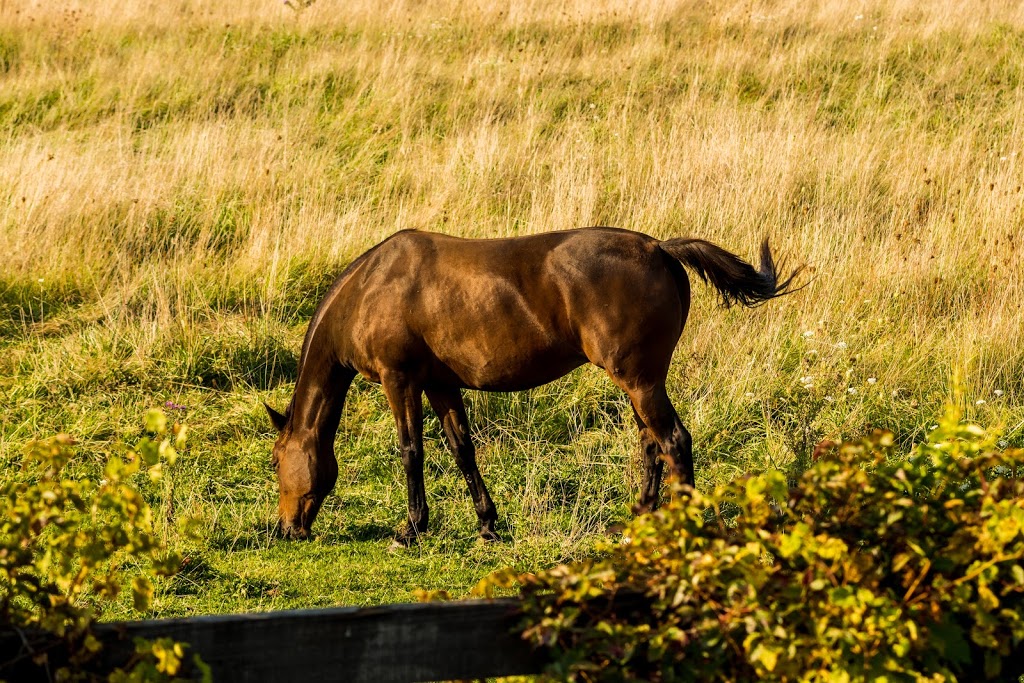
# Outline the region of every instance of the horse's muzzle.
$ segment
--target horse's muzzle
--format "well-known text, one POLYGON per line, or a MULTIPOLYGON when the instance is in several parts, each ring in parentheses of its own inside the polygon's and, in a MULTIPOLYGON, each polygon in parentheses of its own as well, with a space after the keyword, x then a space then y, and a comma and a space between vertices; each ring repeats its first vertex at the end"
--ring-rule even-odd
POLYGON ((310 537, 310 530, 299 526, 291 525, 286 526, 281 522, 279 522, 276 530, 278 536, 286 540, 308 540, 310 537))

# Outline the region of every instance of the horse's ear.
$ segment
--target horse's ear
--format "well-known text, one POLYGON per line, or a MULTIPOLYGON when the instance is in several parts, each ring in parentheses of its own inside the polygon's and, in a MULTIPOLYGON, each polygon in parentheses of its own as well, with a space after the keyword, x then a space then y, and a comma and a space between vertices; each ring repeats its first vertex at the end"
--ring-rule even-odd
POLYGON ((279 413, 272 408, 266 403, 264 401, 264 406, 272 423, 279 432, 283 431, 287 421, 286 416, 279 413))

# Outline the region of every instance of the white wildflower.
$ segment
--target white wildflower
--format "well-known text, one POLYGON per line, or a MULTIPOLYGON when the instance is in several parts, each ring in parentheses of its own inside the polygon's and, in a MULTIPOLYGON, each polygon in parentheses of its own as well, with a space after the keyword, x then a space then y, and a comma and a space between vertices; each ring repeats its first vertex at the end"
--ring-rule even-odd
POLYGON ((997 397, 999 397, 1003 396, 1004 392, 1003 390, 997 389, 993 391, 993 394, 997 397))
POLYGON ((867 383, 872 385, 876 383, 877 382, 877 378, 873 377, 869 377, 867 380, 867 383))
POLYGON ((844 350, 848 348, 848 344, 844 341, 838 341, 835 347, 841 350, 844 350))
POLYGON ((804 332, 803 332, 802 336, 805 338, 810 338, 814 336, 814 331, 812 330, 808 330, 804 332))
POLYGON ((986 402, 984 399, 980 399, 975 402, 975 403, 978 407, 979 406, 986 404, 986 402))

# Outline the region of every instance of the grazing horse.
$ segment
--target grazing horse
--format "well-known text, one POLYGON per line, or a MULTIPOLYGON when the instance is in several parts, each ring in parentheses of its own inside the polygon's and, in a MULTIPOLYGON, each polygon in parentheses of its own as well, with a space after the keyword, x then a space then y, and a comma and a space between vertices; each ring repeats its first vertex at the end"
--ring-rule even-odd
POLYGON ((427 529, 428 511, 423 478, 422 393, 441 420, 449 447, 465 479, 477 513, 482 538, 495 540, 496 509, 479 471, 461 390, 518 391, 545 384, 588 362, 602 368, 629 397, 640 434, 644 471, 639 510, 656 508, 665 459, 683 483, 694 485, 691 437, 671 404, 665 384, 671 358, 687 318, 691 296, 685 265, 720 292, 725 304, 754 305, 785 293, 797 271, 780 283, 767 241, 762 244, 760 270, 723 249, 700 239, 659 240, 630 230, 596 227, 501 239, 463 239, 435 233, 402 230, 355 259, 335 281, 319 305, 306 332, 294 395, 284 415, 265 406, 279 433, 272 453, 279 484, 279 531, 286 537, 305 539, 324 499, 334 486, 339 472, 333 446, 346 394, 357 373, 382 386, 396 422, 408 493, 408 523, 396 540, 407 544, 427 529))

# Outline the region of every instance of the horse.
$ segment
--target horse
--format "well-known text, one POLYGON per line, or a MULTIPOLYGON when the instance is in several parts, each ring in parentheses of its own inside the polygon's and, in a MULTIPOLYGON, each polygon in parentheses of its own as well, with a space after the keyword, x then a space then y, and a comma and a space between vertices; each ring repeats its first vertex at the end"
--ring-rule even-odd
POLYGON ((671 358, 688 316, 691 286, 684 265, 719 292, 726 307, 736 303, 751 307, 786 293, 800 268, 781 281, 766 238, 762 244, 759 269, 708 241, 690 238, 659 240, 641 233, 610 227, 592 227, 497 239, 470 239, 413 230, 398 231, 354 260, 333 283, 315 311, 305 335, 294 393, 284 415, 263 404, 278 433, 272 459, 279 485, 278 532, 286 538, 305 539, 339 472, 333 446, 347 392, 356 374, 382 387, 395 421, 407 483, 408 521, 395 540, 407 545, 428 529, 428 511, 423 478, 423 393, 441 421, 448 446, 464 478, 476 510, 482 539, 498 541, 496 509, 479 470, 462 393, 463 389, 504 392, 529 389, 552 381, 588 362, 602 368, 629 397, 640 438, 644 472, 637 512, 656 509, 665 461, 683 484, 694 485, 692 440, 670 401, 665 385, 671 358))

